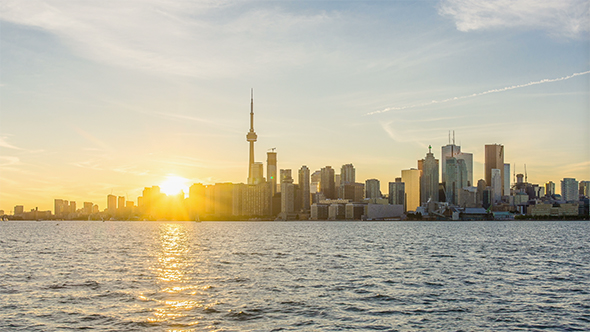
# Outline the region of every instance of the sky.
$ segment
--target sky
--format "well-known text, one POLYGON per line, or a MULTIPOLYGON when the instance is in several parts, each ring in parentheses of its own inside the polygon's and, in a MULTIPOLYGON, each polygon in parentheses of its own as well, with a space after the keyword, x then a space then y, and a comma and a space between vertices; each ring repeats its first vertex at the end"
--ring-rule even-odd
POLYGON ((454 129, 456 144, 474 156, 474 180, 484 177, 484 144, 502 144, 505 148, 505 162, 522 174, 526 165, 529 183, 559 182, 566 177, 590 181, 590 2, 583 0, 543 0, 337 1, 205 1, 119 0, 115 1, 3 0, 0 4, 0 209, 11 212, 16 204, 28 209, 53 210, 54 198, 98 204, 101 210, 106 207, 106 195, 115 194, 135 201, 145 186, 158 185, 173 175, 192 183, 247 182, 250 91, 254 89, 255 130, 259 136, 255 146, 255 160, 266 163, 266 151, 276 147, 279 168, 296 170, 305 164, 313 171, 329 165, 339 171, 342 164, 353 163, 358 181, 377 177, 384 191, 403 169, 416 168, 418 159, 424 159, 430 144, 437 159, 454 129))

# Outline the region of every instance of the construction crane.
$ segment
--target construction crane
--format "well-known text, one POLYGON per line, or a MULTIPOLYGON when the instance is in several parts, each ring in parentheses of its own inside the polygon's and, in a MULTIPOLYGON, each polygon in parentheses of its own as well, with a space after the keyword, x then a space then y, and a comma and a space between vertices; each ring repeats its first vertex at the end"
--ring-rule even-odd
POLYGON ((525 183, 528 183, 527 174, 526 168, 526 164, 524 164, 525 176, 525 183))

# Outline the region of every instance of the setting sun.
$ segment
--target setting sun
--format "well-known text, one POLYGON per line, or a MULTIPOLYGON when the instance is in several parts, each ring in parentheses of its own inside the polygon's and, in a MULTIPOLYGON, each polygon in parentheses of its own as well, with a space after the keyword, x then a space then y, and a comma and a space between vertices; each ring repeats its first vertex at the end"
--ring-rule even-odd
POLYGON ((185 178, 179 176, 173 175, 168 175, 164 181, 160 184, 160 188, 161 192, 167 195, 176 195, 182 191, 186 194, 188 192, 189 184, 189 180, 185 178))

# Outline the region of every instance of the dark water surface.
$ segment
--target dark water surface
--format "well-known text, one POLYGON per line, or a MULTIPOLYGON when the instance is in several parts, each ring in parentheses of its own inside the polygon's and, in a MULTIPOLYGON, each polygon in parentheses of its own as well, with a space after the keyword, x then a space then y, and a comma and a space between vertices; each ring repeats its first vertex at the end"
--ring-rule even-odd
POLYGON ((65 331, 87 329, 95 331, 380 331, 436 330, 449 331, 590 331, 590 223, 586 222, 377 223, 373 222, 202 222, 87 222, 62 221, 58 222, 0 222, 0 331, 65 331))

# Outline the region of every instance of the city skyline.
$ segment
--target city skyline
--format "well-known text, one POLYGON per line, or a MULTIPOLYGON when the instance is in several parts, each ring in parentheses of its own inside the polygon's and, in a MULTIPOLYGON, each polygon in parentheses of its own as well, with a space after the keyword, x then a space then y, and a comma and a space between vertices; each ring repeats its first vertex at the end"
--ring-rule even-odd
POLYGON ((225 3, 221 6, 182 4, 166 8, 123 2, 120 8, 103 7, 100 3, 77 5, 46 2, 23 4, 8 1, 0 13, 2 57, 0 91, 0 208, 9 211, 16 205, 50 211, 54 198, 96 202, 103 208, 106 194, 137 198, 146 185, 160 185, 171 179, 208 184, 219 182, 245 183, 247 100, 248 88, 257 90, 257 145, 253 160, 263 162, 269 149, 277 148, 277 170, 308 166, 311 172, 329 165, 338 171, 343 164, 355 164, 357 182, 378 178, 383 193, 404 169, 417 168, 416 161, 424 158, 430 144, 435 158, 441 159, 440 147, 450 144, 448 130, 456 130, 457 146, 473 155, 473 182, 484 178, 484 145, 500 144, 506 147, 504 159, 515 173, 523 173, 527 164, 528 182, 542 184, 567 178, 590 180, 589 93, 589 48, 587 16, 575 14, 588 9, 586 1, 550 2, 503 10, 489 6, 489 12, 480 12, 459 1, 384 4, 361 2, 307 4, 263 2, 225 3), (559 8, 569 20, 546 23, 538 19, 559 8), (112 15, 130 24, 112 29, 112 15), (525 13, 528 18, 511 22, 509 18, 525 13), (473 16, 480 18, 479 25, 469 25, 473 16), (204 48, 187 47, 195 42, 204 48), (318 28, 326 35, 315 36, 318 28), (203 38, 198 29, 210 34, 203 38), (151 48, 152 43, 167 47, 151 48))

